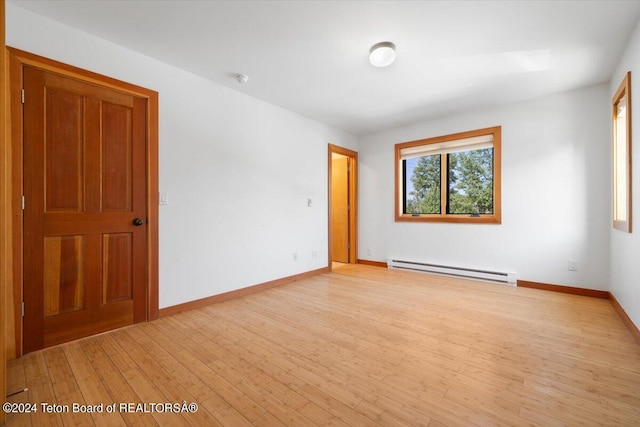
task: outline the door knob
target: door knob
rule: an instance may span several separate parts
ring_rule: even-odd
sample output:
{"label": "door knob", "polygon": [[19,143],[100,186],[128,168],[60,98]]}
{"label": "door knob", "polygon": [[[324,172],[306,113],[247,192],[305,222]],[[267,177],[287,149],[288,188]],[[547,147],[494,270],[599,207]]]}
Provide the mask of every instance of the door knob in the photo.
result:
{"label": "door knob", "polygon": [[144,222],[143,220],[139,218],[135,218],[133,221],[133,225],[136,226],[140,226],[144,224]]}

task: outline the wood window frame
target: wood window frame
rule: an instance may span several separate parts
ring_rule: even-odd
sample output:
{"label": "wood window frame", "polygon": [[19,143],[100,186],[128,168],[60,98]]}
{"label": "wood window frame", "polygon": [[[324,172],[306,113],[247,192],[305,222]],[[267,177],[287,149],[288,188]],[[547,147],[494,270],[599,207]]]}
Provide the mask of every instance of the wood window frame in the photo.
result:
{"label": "wood window frame", "polygon": [[[395,199],[395,222],[437,222],[460,223],[501,224],[501,126],[491,127],[435,137],[431,138],[395,144]],[[441,212],[437,214],[403,214],[403,177],[401,153],[403,149],[476,137],[492,134],[493,138],[493,214],[481,214],[477,216],[472,216],[464,214],[448,214],[446,207],[447,200],[446,175],[446,168],[441,169]]]}
{"label": "wood window frame", "polygon": [[[613,228],[625,232],[632,233],[632,111],[631,88],[631,73],[629,70],[625,75],[616,92],[612,99],[612,197]],[[626,102],[625,125],[625,141],[618,141],[617,133],[618,113],[619,104],[624,98]],[[619,216],[618,211],[618,195],[622,192],[625,199],[624,216]],[[627,169],[622,171],[626,182],[622,183],[618,183],[618,170],[621,166]],[[621,144],[625,154],[623,159],[619,158],[619,148]],[[623,184],[626,188],[621,191],[618,187]]]}

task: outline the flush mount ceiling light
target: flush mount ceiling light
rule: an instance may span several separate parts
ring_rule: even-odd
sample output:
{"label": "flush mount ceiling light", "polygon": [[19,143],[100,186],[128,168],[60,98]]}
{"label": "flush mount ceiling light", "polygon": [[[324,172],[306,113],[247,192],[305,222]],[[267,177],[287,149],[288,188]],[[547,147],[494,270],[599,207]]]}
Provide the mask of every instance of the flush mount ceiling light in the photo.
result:
{"label": "flush mount ceiling light", "polygon": [[391,64],[394,60],[396,55],[395,50],[395,44],[391,42],[385,41],[377,43],[371,47],[370,51],[369,60],[372,65],[378,67],[385,67]]}

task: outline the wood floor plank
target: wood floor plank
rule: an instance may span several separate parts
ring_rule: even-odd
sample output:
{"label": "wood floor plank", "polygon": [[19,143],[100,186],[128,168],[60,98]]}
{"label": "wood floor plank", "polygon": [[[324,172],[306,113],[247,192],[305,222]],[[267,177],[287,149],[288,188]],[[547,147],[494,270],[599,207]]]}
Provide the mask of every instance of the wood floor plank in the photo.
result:
{"label": "wood floor plank", "polygon": [[[312,425],[313,423],[301,414],[292,406],[288,403],[286,399],[281,399],[262,386],[254,378],[245,376],[220,359],[209,364],[212,370],[239,389],[241,391],[281,422],[287,425]],[[264,420],[271,418],[261,416],[260,418]]]}
{"label": "wood floor plank", "polygon": [[45,352],[45,357],[48,375],[51,379],[54,395],[54,400],[38,403],[46,403],[50,405],[63,406],[66,410],[61,414],[62,424],[79,425],[86,425],[90,422],[91,417],[74,411],[71,408],[74,403],[81,404],[87,404],[83,397],[76,378],[75,377],[64,352],[64,346],[53,347],[50,351]]}
{"label": "wood floor plank", "polygon": [[[160,387],[167,384],[166,382],[161,384],[156,384],[142,372],[138,370],[131,370],[122,373],[125,378],[137,395],[139,399],[138,401],[126,402],[134,405],[132,410],[127,409],[128,412],[139,413],[151,413],[155,421],[161,426],[177,426],[190,425],[180,413],[166,412],[159,413],[157,412],[149,412],[144,405],[148,405],[167,402],[171,403],[170,399],[161,392]],[[137,404],[141,405],[139,410]]]}
{"label": "wood floor plank", "polygon": [[572,426],[577,425],[640,426],[640,350],[608,300],[367,266],[346,265],[331,272],[258,293],[32,353],[8,364],[9,386],[29,389],[9,401],[62,404],[127,402],[141,405],[155,403],[196,403],[198,411],[120,411],[112,417],[105,414],[7,414],[7,426],[127,425],[132,426],[376,426]]}
{"label": "wood floor plank", "polygon": [[[356,410],[361,413],[366,417],[378,424],[383,425],[405,426],[408,427],[415,426],[420,424],[412,423],[407,422],[393,413],[389,412],[366,400],[362,400],[356,407]],[[422,424],[426,426],[428,424]]]}
{"label": "wood floor plank", "polygon": [[[123,403],[136,403],[139,399],[122,374],[118,369],[108,353],[104,351],[103,343],[109,348],[109,344],[110,340],[108,335],[103,335],[95,339],[83,340],[80,342],[82,347],[104,386],[113,398],[112,403],[120,404]],[[123,411],[118,411],[128,426],[157,426],[158,424],[149,413],[136,414]]]}
{"label": "wood floor plank", "polygon": [[[57,402],[45,358],[45,354],[41,352],[26,355],[21,360],[24,366],[27,391],[26,394],[22,394],[25,402],[40,404],[44,402]],[[33,426],[63,426],[62,414],[51,413],[47,414],[38,407],[39,411],[30,416]],[[25,415],[21,415],[18,417],[25,417]]]}
{"label": "wood floor plank", "polygon": [[[174,385],[176,378],[180,378],[180,384],[187,390],[189,390],[189,396],[185,396],[180,400],[184,400],[188,397],[198,400],[203,400],[209,398],[215,393],[209,385],[204,380],[212,373],[205,367],[204,371],[198,370],[199,365],[195,359],[193,359],[189,353],[183,354],[182,350],[172,354],[167,351],[159,343],[143,339],[141,335],[142,330],[138,330],[137,334],[132,334],[132,338],[138,342],[143,350],[149,354],[153,354],[155,363],[152,369],[161,369],[168,373],[166,383]],[[185,359],[185,355],[189,357]]]}
{"label": "wood floor plank", "polygon": [[331,396],[331,394],[327,393],[320,389],[311,385],[305,385],[298,391],[301,395],[307,398],[318,406],[339,418],[350,426],[363,426],[380,425],[362,414]]}
{"label": "wood floor plank", "polygon": [[[74,342],[62,347],[69,363],[72,371],[84,400],[87,406],[76,409],[90,417],[96,426],[127,426],[119,412],[109,413],[105,412],[105,405],[109,405],[116,400],[116,397],[110,394],[101,381],[93,366],[87,358],[79,342]],[[90,412],[95,408],[96,412]]]}
{"label": "wood floor plank", "polygon": [[[237,387],[245,391],[255,401],[289,425],[301,425],[318,424],[314,421],[307,418],[301,419],[298,414],[304,416],[300,410],[308,401],[302,397],[287,385],[286,379],[282,382],[269,375],[274,366],[262,360],[256,364],[244,359],[240,355],[247,355],[242,352],[234,353],[223,348],[218,345],[207,340],[205,336],[199,335],[197,341],[220,357],[215,358],[216,366],[212,366],[220,375],[226,375],[223,363],[229,366],[229,370],[234,370],[244,377],[235,383]],[[191,353],[190,349],[182,351],[188,353],[183,357],[194,356],[199,358],[197,353]],[[325,420],[333,418],[330,414],[326,413],[319,418]],[[316,418],[321,410],[317,407],[318,411],[313,412]],[[197,363],[191,363],[192,369],[196,369]],[[207,358],[201,361],[205,363],[211,358]],[[227,376],[228,381],[232,380]],[[211,366],[212,361],[207,366]]]}
{"label": "wood floor plank", "polygon": [[[3,404],[5,402],[20,404],[31,404],[29,391],[22,391],[28,387],[28,380],[26,368],[30,368],[29,363],[25,364],[25,358],[20,359],[14,359],[7,362],[7,391],[8,395],[6,399],[2,399]],[[7,416],[7,422],[12,421],[12,425],[19,427],[32,427],[32,421],[38,421],[40,424],[35,425],[52,426],[61,426],[61,420],[49,420],[37,413],[31,416],[20,414],[15,414],[9,413]],[[37,395],[37,390],[35,393],[31,393],[31,395]]]}

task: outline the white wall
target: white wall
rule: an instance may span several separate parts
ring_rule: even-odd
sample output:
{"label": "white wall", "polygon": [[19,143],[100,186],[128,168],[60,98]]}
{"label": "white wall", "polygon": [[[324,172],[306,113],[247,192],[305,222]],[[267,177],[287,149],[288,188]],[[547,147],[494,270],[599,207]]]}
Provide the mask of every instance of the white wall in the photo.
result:
{"label": "white wall", "polygon": [[[611,291],[615,297],[635,324],[640,329],[640,179],[640,116],[640,22],[639,22],[612,77],[609,88],[609,104],[626,71],[631,71],[632,132],[632,233],[627,233],[616,230],[611,227],[611,247],[610,251],[611,259],[611,273],[610,277]],[[609,222],[613,221],[610,215]]]}
{"label": "white wall", "polygon": [[[448,265],[513,271],[523,280],[607,290],[609,277],[609,124],[609,105],[608,86],[603,84],[523,103],[425,122],[359,138],[360,201],[359,258],[383,261],[389,257],[440,263]],[[394,144],[402,142],[488,127],[502,125],[502,225],[495,225],[394,222]],[[569,272],[567,263],[571,259],[579,260],[579,272]]]}
{"label": "white wall", "polygon": [[[160,208],[160,308],[328,266],[327,193],[327,144],[331,143],[353,149],[358,145],[355,137],[211,82],[181,70],[29,12],[9,3],[7,7],[7,44],[11,46],[158,91],[160,102],[160,191],[169,193],[169,204]],[[307,207],[307,198],[313,198],[313,207]],[[298,253],[298,261],[293,261],[293,252]]]}

